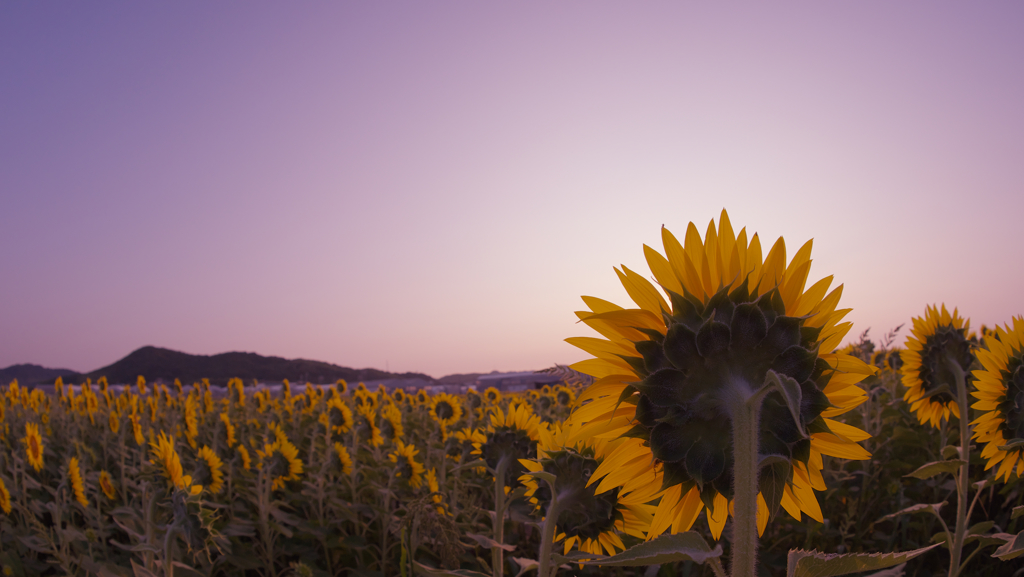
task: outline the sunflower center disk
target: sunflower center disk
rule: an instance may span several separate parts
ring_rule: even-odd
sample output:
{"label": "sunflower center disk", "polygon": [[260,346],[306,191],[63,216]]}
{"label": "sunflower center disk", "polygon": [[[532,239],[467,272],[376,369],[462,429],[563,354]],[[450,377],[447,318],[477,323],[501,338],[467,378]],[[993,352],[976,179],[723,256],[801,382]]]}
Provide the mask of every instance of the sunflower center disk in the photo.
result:
{"label": "sunflower center disk", "polygon": [[[570,451],[561,451],[549,454],[549,458],[543,461],[545,471],[555,475],[561,511],[557,527],[569,537],[575,536],[584,539],[596,539],[603,533],[613,530],[615,522],[622,519],[622,515],[616,508],[619,489],[618,487],[595,496],[596,485],[586,486],[589,479],[598,466],[598,462],[591,457]],[[546,483],[540,483],[534,495],[545,508],[551,499],[550,489]]]}
{"label": "sunflower center disk", "polygon": [[966,329],[959,329],[949,326],[940,326],[933,335],[926,338],[921,355],[920,379],[924,396],[929,396],[932,402],[943,404],[956,401],[957,390],[942,387],[956,382],[955,377],[950,370],[946,358],[954,359],[960,366],[965,375],[969,375],[974,358],[971,349],[971,344],[965,336]]}
{"label": "sunflower center disk", "polygon": [[1007,361],[1007,370],[1002,372],[1003,380],[1006,387],[1005,399],[999,405],[999,411],[1004,417],[1004,421],[1001,426],[1006,440],[1024,438],[1024,351]]}
{"label": "sunflower center disk", "polygon": [[[654,457],[663,463],[665,486],[697,483],[706,502],[713,498],[714,491],[732,498],[732,428],[729,404],[739,386],[746,397],[760,389],[769,370],[792,377],[802,387],[801,419],[811,432],[828,431],[819,414],[831,405],[822,390],[828,381],[830,367],[817,356],[818,329],[803,326],[804,319],[785,315],[785,305],[776,289],[752,301],[744,284],[732,293],[719,292],[705,304],[696,299],[672,294],[674,314],[666,317],[667,335],[651,333],[652,340],[635,343],[643,364],[632,361],[643,380],[634,386],[639,392],[636,415],[639,424],[631,433],[648,441]],[[775,391],[765,397],[761,411],[759,454],[773,454],[806,462],[810,454],[810,440],[802,436],[781,395]]]}

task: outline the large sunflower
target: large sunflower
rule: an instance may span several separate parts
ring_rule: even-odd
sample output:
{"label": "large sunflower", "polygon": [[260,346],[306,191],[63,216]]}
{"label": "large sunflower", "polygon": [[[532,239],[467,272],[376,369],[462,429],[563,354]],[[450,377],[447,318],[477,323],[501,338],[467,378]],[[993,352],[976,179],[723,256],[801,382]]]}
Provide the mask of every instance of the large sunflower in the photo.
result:
{"label": "large sunflower", "polygon": [[981,456],[987,460],[986,471],[999,464],[995,477],[1008,481],[1014,471],[1018,477],[1024,474],[1024,408],[1021,401],[1024,397],[1024,317],[1018,316],[1012,319],[1012,326],[996,327],[995,338],[985,337],[986,349],[978,350],[978,357],[983,368],[974,372],[976,390],[971,393],[978,401],[971,407],[986,412],[971,424],[975,426],[973,438],[985,444]]}
{"label": "large sunflower", "polygon": [[950,413],[960,419],[955,380],[948,361],[956,362],[964,374],[968,375],[974,359],[971,342],[968,337],[969,322],[960,317],[956,308],[951,315],[943,303],[941,310],[933,306],[927,307],[925,317],[914,317],[912,333],[907,339],[905,349],[901,352],[902,368],[902,381],[907,390],[904,395],[904,400],[909,403],[921,424],[928,422],[934,427],[939,428],[941,419],[949,420]]}
{"label": "large sunflower", "polygon": [[439,424],[443,430],[457,422],[462,416],[463,412],[461,403],[457,397],[447,393],[441,393],[433,396],[431,400],[430,414],[433,420]]}
{"label": "large sunflower", "polygon": [[341,434],[349,431],[353,425],[353,418],[351,409],[338,396],[334,396],[327,402],[325,414],[327,421],[326,425],[330,427],[332,433]]}
{"label": "large sunflower", "polygon": [[22,440],[26,447],[26,451],[29,463],[37,472],[41,470],[43,466],[43,457],[44,447],[42,438],[39,432],[38,426],[34,423],[26,423],[25,427],[26,431],[26,435]]}
{"label": "large sunflower", "polygon": [[[579,397],[573,418],[584,423],[576,437],[633,438],[611,450],[591,482],[612,473],[618,486],[653,470],[664,493],[647,538],[653,538],[671,527],[675,531],[687,531],[705,506],[713,536],[720,537],[733,495],[732,423],[729,408],[737,396],[750,397],[765,384],[770,371],[799,383],[802,400],[798,413],[807,433],[800,429],[779,391],[765,396],[760,412],[758,453],[783,457],[790,464],[780,504],[796,520],[804,513],[821,522],[823,517],[813,490],[824,490],[822,454],[862,460],[870,455],[855,443],[868,437],[863,431],[831,419],[861,404],[867,396],[857,384],[875,370],[852,356],[834,352],[852,324],[840,322],[850,309],[836,309],[843,286],[830,291],[831,275],[805,289],[811,262],[811,241],[806,242],[787,265],[785,243],[781,237],[763,260],[758,235],[748,238],[745,228],[736,236],[724,209],[717,229],[712,220],[703,239],[691,222],[682,245],[666,228],[661,228],[666,256],[645,245],[644,252],[654,278],[664,293],[638,274],[623,266],[616,274],[638,308],[626,309],[594,297],[582,297],[591,310],[577,313],[581,320],[605,338],[575,337],[566,341],[596,356],[571,367],[596,379]],[[763,531],[768,510],[763,495],[758,495],[759,529]]]}
{"label": "large sunflower", "polygon": [[174,488],[187,491],[194,495],[202,491],[202,485],[193,485],[191,475],[183,475],[183,470],[178,453],[175,449],[173,439],[161,431],[158,438],[150,443],[152,452],[154,456],[150,463],[161,467],[163,474]]}
{"label": "large sunflower", "polygon": [[269,474],[272,481],[272,490],[283,489],[287,481],[298,480],[303,472],[303,463],[298,458],[298,449],[277,429],[277,439],[272,443],[265,443],[263,450],[257,450],[257,454],[260,459],[260,467],[269,466]]}

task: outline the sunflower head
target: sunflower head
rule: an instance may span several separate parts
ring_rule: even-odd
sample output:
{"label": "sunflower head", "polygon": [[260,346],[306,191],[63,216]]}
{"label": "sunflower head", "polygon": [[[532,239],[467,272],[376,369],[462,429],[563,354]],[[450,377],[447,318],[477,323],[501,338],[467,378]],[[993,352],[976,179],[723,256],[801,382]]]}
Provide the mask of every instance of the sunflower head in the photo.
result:
{"label": "sunflower head", "polygon": [[353,462],[347,448],[339,442],[335,442],[333,446],[334,452],[343,475],[351,475],[353,470]]}
{"label": "sunflower head", "polygon": [[467,407],[471,410],[475,410],[480,408],[483,404],[483,400],[477,391],[473,389],[468,389],[465,396],[465,402]]}
{"label": "sunflower head", "polygon": [[89,503],[85,495],[85,488],[77,457],[72,457],[69,462],[68,467],[68,474],[76,501],[84,507],[88,507]]}
{"label": "sunflower head", "polygon": [[424,389],[420,389],[416,394],[415,398],[417,403],[422,405],[429,402],[429,396]]}
{"label": "sunflower head", "polygon": [[[831,275],[805,288],[810,268],[811,240],[803,245],[787,266],[785,242],[780,238],[762,260],[760,241],[755,233],[748,242],[745,228],[736,236],[724,210],[718,228],[712,220],[703,239],[691,222],[683,245],[663,227],[664,256],[646,245],[644,251],[659,289],[625,266],[615,272],[638,308],[626,309],[600,299],[584,297],[591,310],[577,313],[582,321],[606,338],[572,338],[567,341],[596,356],[571,367],[598,379],[580,396],[574,418],[585,423],[578,436],[631,437],[643,442],[620,449],[638,458],[628,470],[638,475],[655,468],[662,489],[671,490],[661,502],[664,518],[678,517],[691,490],[710,511],[725,511],[733,493],[731,408],[738,399],[748,399],[770,382],[784,380],[800,390],[797,421],[778,389],[765,395],[760,413],[758,453],[779,456],[792,464],[781,504],[798,519],[801,511],[823,520],[812,487],[823,491],[820,454],[863,459],[869,455],[854,443],[866,437],[863,432],[830,419],[864,402],[865,392],[855,385],[875,370],[851,355],[833,353],[851,326],[840,321],[850,310],[836,310],[842,286],[829,293]],[[717,539],[726,520],[722,513],[711,526]]]}
{"label": "sunflower head", "polygon": [[448,393],[440,393],[432,397],[430,412],[431,418],[443,428],[450,426],[457,422],[462,416],[462,405],[458,398]]}
{"label": "sunflower head", "polygon": [[43,457],[44,447],[42,438],[39,432],[38,426],[34,423],[26,423],[25,427],[26,431],[26,435],[22,440],[25,445],[29,463],[37,473],[43,466]]}
{"label": "sunflower head", "polygon": [[489,426],[486,433],[486,440],[472,453],[483,458],[492,470],[497,471],[500,464],[504,462],[506,467],[506,480],[498,479],[497,482],[503,483],[510,478],[515,486],[519,485],[519,478],[525,470],[519,460],[536,458],[538,441],[545,426],[526,404],[517,403],[509,406],[507,413],[498,407],[491,415]]}
{"label": "sunflower head", "polygon": [[353,418],[351,409],[338,397],[335,396],[328,400],[326,413],[327,417],[328,425],[333,433],[338,434],[347,432],[353,427]]}
{"label": "sunflower head", "polygon": [[8,490],[2,478],[0,478],[0,509],[8,516],[11,512],[12,508],[10,492]]}
{"label": "sunflower head", "polygon": [[501,400],[502,396],[500,392],[497,388],[493,387],[488,387],[484,392],[484,398],[489,404],[493,405],[497,405]]}
{"label": "sunflower head", "polygon": [[265,443],[263,450],[257,450],[257,454],[260,459],[260,468],[266,468],[268,475],[272,480],[272,490],[283,489],[286,482],[298,480],[303,472],[303,463],[298,458],[298,450],[284,435],[278,435],[274,443]]}
{"label": "sunflower head", "polygon": [[202,491],[202,485],[193,485],[191,475],[183,475],[183,470],[179,456],[174,446],[173,437],[168,437],[162,430],[158,437],[150,443],[153,458],[150,463],[159,466],[170,485],[176,489],[187,491],[194,495]]}
{"label": "sunflower head", "polygon": [[956,308],[951,315],[943,304],[940,309],[934,306],[927,307],[924,317],[914,317],[912,333],[907,339],[905,350],[901,352],[902,368],[902,381],[907,390],[904,395],[904,399],[916,413],[920,423],[929,423],[938,429],[942,418],[949,419],[950,413],[960,419],[960,410],[957,400],[956,370],[967,376],[974,361],[973,344],[968,335],[969,322],[960,317]]}
{"label": "sunflower head", "polygon": [[395,444],[395,450],[389,454],[389,460],[396,465],[395,475],[399,478],[403,479],[413,488],[419,488],[422,484],[425,467],[422,464],[416,461],[415,457],[419,451],[412,445],[406,445],[403,441],[399,440]]}
{"label": "sunflower head", "polygon": [[239,455],[242,461],[242,468],[248,472],[251,468],[251,458],[247,449],[242,443],[239,443],[237,449]]}
{"label": "sunflower head", "polygon": [[377,418],[376,411],[371,408],[367,405],[362,406],[358,406],[356,410],[356,416],[354,420],[354,427],[360,438],[368,440],[371,447],[378,447],[383,444],[383,438],[380,429],[377,424]]}
{"label": "sunflower head", "polygon": [[573,390],[563,385],[559,385],[555,388],[554,395],[555,399],[558,405],[564,407],[570,407],[575,401],[576,396]]}
{"label": "sunflower head", "polygon": [[403,404],[407,399],[406,392],[402,389],[395,389],[391,396],[395,403],[399,405]]}
{"label": "sunflower head", "polygon": [[99,478],[99,486],[104,495],[110,500],[114,500],[116,496],[116,488],[115,488],[110,474],[106,470],[101,470]]}
{"label": "sunflower head", "polygon": [[197,454],[196,465],[197,469],[193,477],[197,483],[208,486],[211,493],[216,495],[223,489],[223,462],[215,452],[208,446],[204,445]]}
{"label": "sunflower head", "polygon": [[978,400],[971,407],[985,412],[972,423],[974,430],[973,438],[985,444],[981,456],[987,460],[986,470],[999,465],[995,476],[1008,482],[1012,473],[1019,477],[1024,473],[1024,317],[1016,316],[1006,327],[996,327],[993,334],[985,338],[986,349],[979,350],[978,357],[983,369],[974,371],[976,390],[971,393]]}
{"label": "sunflower head", "polygon": [[394,404],[388,403],[383,408],[381,412],[382,419],[380,428],[382,436],[388,439],[397,440],[404,437],[404,430],[402,420],[402,413]]}

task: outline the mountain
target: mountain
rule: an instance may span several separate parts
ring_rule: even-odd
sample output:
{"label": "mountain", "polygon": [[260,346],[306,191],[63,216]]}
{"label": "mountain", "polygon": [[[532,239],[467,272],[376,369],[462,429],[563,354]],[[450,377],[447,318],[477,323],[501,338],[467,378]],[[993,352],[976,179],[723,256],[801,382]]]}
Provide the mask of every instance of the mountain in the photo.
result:
{"label": "mountain", "polygon": [[52,369],[32,364],[17,364],[0,370],[0,384],[6,385],[16,378],[21,385],[30,385],[47,382],[53,382],[58,376],[63,377],[67,377],[77,375],[76,371],[65,369]]}
{"label": "mountain", "polygon": [[210,356],[189,354],[151,346],[145,346],[131,353],[117,362],[89,373],[70,378],[65,377],[66,382],[75,382],[90,378],[95,380],[104,375],[110,383],[134,383],[140,374],[150,381],[161,379],[168,382],[178,378],[185,386],[206,377],[213,384],[224,385],[231,378],[237,377],[248,383],[255,379],[261,381],[280,381],[286,379],[293,382],[330,383],[343,379],[351,383],[362,381],[401,378],[419,378],[434,382],[432,377],[417,373],[396,374],[375,369],[353,369],[324,362],[301,359],[290,360],[277,357],[266,357],[254,353],[230,352]]}

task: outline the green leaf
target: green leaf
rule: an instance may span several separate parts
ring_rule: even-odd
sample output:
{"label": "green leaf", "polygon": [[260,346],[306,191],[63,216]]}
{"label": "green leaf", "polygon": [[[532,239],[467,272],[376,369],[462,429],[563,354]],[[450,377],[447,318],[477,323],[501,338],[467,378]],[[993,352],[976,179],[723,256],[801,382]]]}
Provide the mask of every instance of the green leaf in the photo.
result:
{"label": "green leaf", "polygon": [[494,540],[483,535],[475,534],[467,534],[465,535],[478,543],[478,544],[486,549],[500,548],[510,552],[516,550],[514,545],[501,544]]}
{"label": "green leaf", "polygon": [[532,476],[543,480],[550,484],[553,487],[556,481],[556,477],[554,474],[543,471],[538,471],[534,472],[530,472],[524,473],[524,476]]}
{"label": "green leaf", "polygon": [[942,450],[942,458],[947,459],[959,458],[961,453],[959,447],[951,445],[946,445]]}
{"label": "green leaf", "polygon": [[515,577],[521,577],[529,571],[538,569],[539,564],[536,560],[518,557],[512,557],[512,560],[516,562],[519,565],[520,569]]}
{"label": "green leaf", "polygon": [[1016,558],[1024,553],[1024,531],[1022,531],[993,552],[992,557],[1005,561]]}
{"label": "green leaf", "polygon": [[414,560],[414,565],[417,573],[431,577],[492,577],[486,574],[470,570],[461,569],[455,570],[447,570],[428,567]]}
{"label": "green leaf", "polygon": [[1024,515],[1024,505],[1020,506],[1017,506],[1013,508],[1011,515],[1011,520],[1019,517]]}
{"label": "green leaf", "polygon": [[998,446],[998,450],[1007,451],[1024,447],[1024,439],[1017,438],[1009,440],[1005,445]]}
{"label": "green leaf", "polygon": [[961,466],[965,464],[965,461],[957,459],[956,460],[938,461],[925,464],[913,472],[903,477],[912,477],[923,480],[944,473],[955,473]]}
{"label": "green leaf", "polygon": [[479,459],[477,460],[463,464],[452,469],[448,472],[455,472],[467,469],[481,467],[486,467],[486,461],[483,459]]}
{"label": "green leaf", "polygon": [[131,566],[133,570],[135,577],[159,577],[148,570],[144,566],[137,564],[134,560],[130,560]]}
{"label": "green leaf", "polygon": [[806,439],[807,436],[801,416],[802,391],[798,382],[794,379],[784,374],[779,374],[772,370],[768,370],[766,376],[766,384],[771,382],[781,394],[785,401],[801,435]]}
{"label": "green leaf", "polygon": [[[699,533],[692,531],[681,533],[663,535],[650,541],[641,543],[617,555],[609,557],[599,556],[587,553],[581,553],[573,557],[566,557],[558,555],[551,556],[559,563],[570,562],[582,563],[584,565],[615,566],[621,567],[654,565],[680,561],[692,561],[699,563],[722,555],[721,545],[717,545],[712,550]],[[586,558],[592,560],[580,562],[579,558]]]}
{"label": "green leaf", "polygon": [[787,577],[830,577],[852,573],[884,569],[903,563],[924,553],[939,545],[931,546],[911,551],[899,553],[872,553],[826,554],[815,551],[791,550],[788,557]]}
{"label": "green leaf", "polygon": [[938,516],[940,508],[948,503],[944,500],[943,502],[934,504],[915,504],[899,511],[882,517],[878,521],[894,518],[904,514],[920,512],[930,512]]}
{"label": "green leaf", "polygon": [[[774,518],[779,508],[783,494],[791,473],[791,465],[784,457],[780,460],[770,456],[762,459],[758,482],[760,490],[767,504],[770,519]],[[764,461],[770,461],[767,465]]]}
{"label": "green leaf", "polygon": [[967,532],[968,535],[983,535],[992,528],[996,524],[992,521],[985,521],[976,524],[970,527]]}

